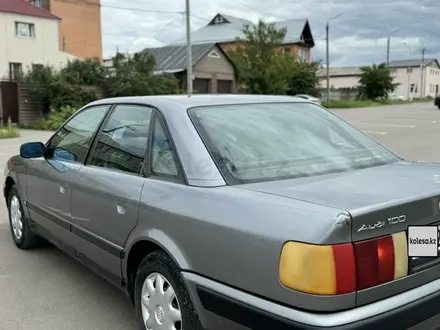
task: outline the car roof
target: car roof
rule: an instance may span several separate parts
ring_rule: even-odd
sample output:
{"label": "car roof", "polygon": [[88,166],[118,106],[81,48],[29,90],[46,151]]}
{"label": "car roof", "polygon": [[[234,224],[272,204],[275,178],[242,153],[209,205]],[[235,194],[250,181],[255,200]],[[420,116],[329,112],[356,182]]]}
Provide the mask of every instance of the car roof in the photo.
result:
{"label": "car roof", "polygon": [[234,104],[259,103],[300,102],[304,102],[306,100],[284,95],[258,95],[236,94],[196,94],[191,96],[179,94],[180,95],[163,95],[147,96],[125,97],[110,98],[98,100],[87,105],[115,104],[122,103],[130,103],[150,105],[156,107],[170,107],[184,109],[197,106],[221,105]]}

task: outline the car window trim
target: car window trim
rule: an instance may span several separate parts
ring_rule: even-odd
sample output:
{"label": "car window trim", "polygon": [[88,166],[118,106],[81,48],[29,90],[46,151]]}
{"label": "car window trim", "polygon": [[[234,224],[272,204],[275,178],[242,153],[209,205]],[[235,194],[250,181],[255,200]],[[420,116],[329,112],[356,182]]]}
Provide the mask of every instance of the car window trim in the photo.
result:
{"label": "car window trim", "polygon": [[[87,105],[80,109],[67,119],[53,134],[45,144],[45,148],[47,149],[50,144],[55,137],[64,126],[77,116],[83,112],[87,110],[89,110],[93,108],[104,107],[108,107],[105,114],[104,114],[103,118],[98,126],[98,130],[97,128],[92,135],[91,143],[87,149],[84,161],[80,162],[75,161],[75,163],[85,165],[92,146],[95,139],[98,131],[101,129],[103,123],[106,119],[113,106],[113,104],[109,103],[102,103],[104,104],[93,105],[87,106]],[[48,159],[46,155],[45,155],[44,159]]]}
{"label": "car window trim", "polygon": [[[153,114],[152,119],[150,130],[150,137],[148,145],[146,159],[143,166],[142,171],[144,177],[157,180],[188,185],[187,177],[186,176],[175,144],[171,133],[170,133],[168,125],[163,115],[158,108],[154,108],[155,110]],[[177,176],[166,176],[154,175],[151,173],[153,145],[153,137],[154,137],[156,118],[162,126],[162,128],[166,137],[169,141],[173,150],[172,149],[172,154],[175,165],[178,173]]]}
{"label": "car window trim", "polygon": [[[132,103],[115,103],[111,108],[98,130],[94,138],[93,143],[89,149],[90,149],[86,159],[85,166],[97,168],[97,169],[111,171],[119,173],[123,173],[129,175],[139,176],[143,176],[143,168],[146,162],[146,156],[148,153],[148,147],[150,143],[149,140],[151,138],[152,122],[153,115],[155,108],[144,104]],[[148,137],[146,149],[143,157],[141,166],[139,168],[138,172],[134,173],[134,172],[123,171],[115,169],[109,169],[97,166],[90,164],[98,142],[98,138],[101,134],[105,126],[118,106],[127,106],[125,105],[134,106],[144,107],[150,109],[151,109],[150,120],[148,130]]]}

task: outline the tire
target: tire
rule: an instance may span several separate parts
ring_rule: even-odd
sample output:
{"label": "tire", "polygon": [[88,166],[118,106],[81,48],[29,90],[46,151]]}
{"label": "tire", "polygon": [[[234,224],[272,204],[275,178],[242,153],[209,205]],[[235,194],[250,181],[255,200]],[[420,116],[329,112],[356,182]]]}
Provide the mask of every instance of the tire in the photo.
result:
{"label": "tire", "polygon": [[[152,329],[156,330],[155,324],[162,314],[163,320],[167,320],[167,311],[159,307],[153,308],[157,305],[153,300],[155,296],[150,296],[149,302],[152,310],[148,319],[145,323],[144,318],[143,310],[147,309],[142,302],[142,290],[149,276],[157,279],[157,274],[163,277],[170,286],[164,291],[167,292],[170,288],[174,290],[178,305],[175,304],[176,299],[172,300],[172,306],[180,310],[181,318],[180,322],[175,323],[176,329],[191,330],[201,330],[203,329],[198,318],[187,289],[180,274],[180,270],[169,256],[165,253],[161,251],[154,251],[145,257],[138,268],[135,281],[134,295],[136,315],[139,321],[139,329],[143,330],[150,329],[145,325],[148,324]],[[158,280],[156,280],[153,286],[157,285]],[[150,319],[153,324],[149,323]],[[159,318],[155,317],[159,314]]]}
{"label": "tire", "polygon": [[[20,195],[16,186],[15,185],[11,187],[8,197],[8,205],[9,221],[11,233],[15,244],[18,248],[26,250],[33,248],[38,245],[39,241],[39,237],[34,233],[31,230],[28,222],[24,216],[23,207],[22,201]],[[17,209],[20,215],[20,220],[21,226],[14,219]],[[16,229],[18,225],[21,228],[20,235],[18,235]]]}

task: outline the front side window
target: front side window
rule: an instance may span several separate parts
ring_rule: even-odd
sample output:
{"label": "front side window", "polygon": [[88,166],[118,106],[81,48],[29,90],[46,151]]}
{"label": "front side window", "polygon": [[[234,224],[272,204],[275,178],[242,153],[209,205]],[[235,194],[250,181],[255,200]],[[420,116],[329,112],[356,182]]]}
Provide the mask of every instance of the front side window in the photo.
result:
{"label": "front side window", "polygon": [[50,158],[67,161],[71,161],[83,163],[84,162],[94,134],[98,129],[105,115],[109,108],[109,106],[96,106],[81,111],[65,123],[50,140],[47,146],[47,157]]}
{"label": "front side window", "polygon": [[138,173],[142,166],[148,144],[149,126],[152,109],[146,106],[130,105],[118,105],[111,114],[98,137],[91,159],[90,164],[95,166],[132,173]]}
{"label": "front side window", "polygon": [[211,155],[229,184],[249,183],[314,176],[322,174],[346,171],[377,166],[399,161],[398,157],[366,135],[323,108],[309,103],[268,103],[196,107],[189,109],[189,114]]}

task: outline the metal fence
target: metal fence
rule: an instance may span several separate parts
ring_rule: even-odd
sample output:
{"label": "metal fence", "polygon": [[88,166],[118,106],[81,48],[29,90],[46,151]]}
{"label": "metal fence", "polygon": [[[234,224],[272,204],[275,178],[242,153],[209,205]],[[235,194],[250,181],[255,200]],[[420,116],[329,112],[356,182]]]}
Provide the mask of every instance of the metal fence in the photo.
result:
{"label": "metal fence", "polygon": [[[348,88],[344,88],[342,89],[330,89],[330,93],[329,98],[331,100],[337,101],[344,100],[356,100],[358,95],[358,89]],[[326,99],[327,91],[324,87],[323,89],[320,89],[321,97],[322,101]]]}

